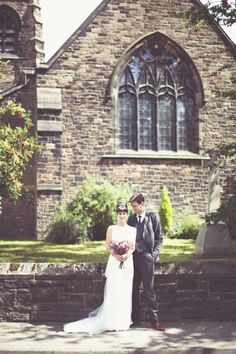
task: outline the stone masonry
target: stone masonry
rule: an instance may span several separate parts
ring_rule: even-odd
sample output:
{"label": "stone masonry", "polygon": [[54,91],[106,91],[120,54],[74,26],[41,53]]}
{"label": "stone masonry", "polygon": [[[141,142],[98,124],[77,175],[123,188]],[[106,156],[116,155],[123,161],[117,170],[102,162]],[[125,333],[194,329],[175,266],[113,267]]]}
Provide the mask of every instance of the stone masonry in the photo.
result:
{"label": "stone masonry", "polygon": [[[69,201],[87,176],[98,174],[115,184],[123,182],[129,183],[133,191],[143,191],[147,197],[148,207],[157,210],[163,185],[168,187],[173,207],[175,219],[186,213],[196,214],[202,217],[207,211],[207,205],[209,170],[208,165],[209,161],[208,150],[213,149],[222,141],[229,142],[235,139],[235,125],[230,118],[235,110],[235,102],[227,98],[217,97],[213,90],[226,90],[231,88],[231,79],[235,71],[234,57],[236,49],[214,23],[205,26],[197,33],[185,29],[178,15],[181,11],[189,8],[193,1],[181,0],[160,1],[146,0],[133,1],[104,0],[99,6],[47,63],[38,63],[39,55],[35,58],[36,66],[29,85],[25,87],[24,101],[30,105],[37,116],[37,132],[41,148],[35,159],[36,165],[32,170],[35,175],[33,188],[34,194],[33,205],[31,209],[34,228],[31,237],[44,238],[43,232],[59,204]],[[196,80],[194,124],[196,132],[194,137],[195,153],[179,153],[171,152],[167,154],[153,153],[149,154],[138,151],[127,153],[123,153],[117,149],[117,87],[124,63],[134,48],[142,43],[156,32],[163,41],[178,48],[190,66]],[[24,226],[15,235],[8,221],[3,220],[3,233],[9,237],[10,229],[16,239],[25,236]],[[33,1],[7,1],[0,0],[0,5],[4,3],[14,6],[21,15],[21,7],[17,7],[15,3],[30,7]],[[209,75],[221,66],[231,64],[231,70],[226,70],[217,78]],[[27,93],[32,92],[32,102],[27,99]],[[40,7],[34,0],[38,15]],[[12,62],[12,66],[22,66],[16,62]],[[199,6],[198,1],[194,1],[195,6]],[[34,89],[29,91],[30,84]],[[31,67],[35,64],[26,63]]]}
{"label": "stone masonry", "polygon": [[[1,308],[0,313],[0,321],[45,322],[67,322],[76,320],[87,316],[89,312],[101,305],[103,298],[104,284],[105,280],[104,276],[105,264],[99,264],[30,264],[11,263],[13,264],[0,264],[0,286],[1,290],[0,299]],[[157,293],[161,321],[205,320],[236,320],[236,262],[227,262],[175,263],[156,264],[155,288]],[[141,321],[148,321],[147,313],[141,290]]]}
{"label": "stone masonry", "polygon": [[[35,69],[39,63],[44,60],[44,54],[42,38],[42,27],[40,6],[38,0],[17,1],[8,0],[4,1],[0,1],[0,11],[2,6],[9,8],[19,16],[21,24],[21,29],[19,36],[18,50],[17,54],[0,54],[0,60],[8,61],[8,68],[4,80],[1,80],[0,87],[1,97],[8,99],[15,99],[23,105],[27,109],[31,111],[34,125],[32,132],[35,135],[36,125],[36,92]],[[23,197],[16,203],[4,198],[3,203],[3,212],[0,218],[0,237],[4,239],[34,239],[36,235],[35,227],[36,223],[36,170],[35,166],[36,160],[36,156],[32,161],[23,179],[26,185],[26,189],[23,193]],[[1,185],[0,192],[2,194]]]}

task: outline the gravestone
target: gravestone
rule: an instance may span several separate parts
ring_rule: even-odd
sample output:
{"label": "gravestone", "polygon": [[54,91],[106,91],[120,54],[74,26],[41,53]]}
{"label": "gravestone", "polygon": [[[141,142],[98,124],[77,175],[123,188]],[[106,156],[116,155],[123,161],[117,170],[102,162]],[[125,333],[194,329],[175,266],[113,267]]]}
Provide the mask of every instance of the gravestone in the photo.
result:
{"label": "gravestone", "polygon": [[204,223],[202,224],[198,233],[195,245],[195,254],[205,256],[222,256],[229,255],[233,254],[233,251],[231,237],[229,230],[226,224],[221,222],[215,224],[208,223],[210,224]]}

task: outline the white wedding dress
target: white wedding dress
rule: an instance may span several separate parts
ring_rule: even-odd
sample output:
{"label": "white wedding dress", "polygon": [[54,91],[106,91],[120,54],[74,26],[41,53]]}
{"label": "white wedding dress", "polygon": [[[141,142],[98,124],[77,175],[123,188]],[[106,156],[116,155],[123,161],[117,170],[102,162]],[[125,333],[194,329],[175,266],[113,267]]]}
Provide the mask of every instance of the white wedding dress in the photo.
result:
{"label": "white wedding dress", "polygon": [[[130,327],[131,321],[132,299],[133,267],[133,255],[131,254],[124,262],[122,270],[120,267],[120,262],[114,256],[110,255],[107,264],[105,274],[106,279],[104,291],[104,300],[101,306],[89,314],[88,318],[65,324],[64,327],[64,332],[70,333],[75,332],[85,332],[91,334],[97,334],[106,331],[115,331],[126,330]],[[132,242],[135,246],[136,228],[127,225],[123,226],[116,225],[112,225],[112,240],[120,242],[121,241],[127,241]]]}

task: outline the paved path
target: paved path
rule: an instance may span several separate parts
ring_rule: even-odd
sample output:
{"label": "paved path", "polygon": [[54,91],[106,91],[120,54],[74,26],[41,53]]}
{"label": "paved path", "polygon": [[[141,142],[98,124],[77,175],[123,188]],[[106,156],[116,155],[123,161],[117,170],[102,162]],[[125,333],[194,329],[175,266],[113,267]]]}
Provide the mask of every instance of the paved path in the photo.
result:
{"label": "paved path", "polygon": [[65,334],[62,330],[62,324],[56,323],[35,324],[23,323],[9,323],[4,322],[0,323],[0,354],[16,354],[20,353],[31,354],[54,354],[58,353],[63,354],[86,354],[90,353],[129,354],[153,353],[162,354],[172,353],[179,354],[183,353],[192,354],[219,354],[223,353],[228,354],[236,354],[236,322],[194,322],[185,322],[165,323],[166,328],[166,332],[158,332],[146,327],[132,329],[122,332],[108,332],[93,336],[85,334]]}

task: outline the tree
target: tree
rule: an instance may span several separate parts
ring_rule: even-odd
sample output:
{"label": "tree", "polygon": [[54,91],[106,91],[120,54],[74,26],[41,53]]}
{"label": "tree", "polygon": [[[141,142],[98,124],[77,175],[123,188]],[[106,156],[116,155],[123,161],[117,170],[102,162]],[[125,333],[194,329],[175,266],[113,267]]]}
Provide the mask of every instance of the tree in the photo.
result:
{"label": "tree", "polygon": [[235,224],[236,206],[236,180],[235,176],[236,172],[236,143],[223,143],[218,146],[217,153],[217,162],[219,169],[224,169],[222,168],[230,167],[231,173],[226,176],[226,180],[228,187],[228,193],[221,204],[217,211],[206,216],[207,222],[212,221],[216,223],[220,221],[224,221],[228,226],[230,230],[232,237],[236,239],[236,228]]}
{"label": "tree", "polygon": [[[4,189],[8,197],[16,200],[22,195],[23,184],[21,180],[28,163],[37,147],[36,138],[32,136],[30,130],[32,125],[31,112],[22,107],[21,103],[17,103],[16,101],[11,99],[7,100],[0,98],[1,102],[0,109],[0,185],[1,189]],[[3,69],[7,66],[6,62],[0,62],[1,69],[1,78],[4,74]],[[1,204],[0,206],[0,212],[1,210]]]}
{"label": "tree", "polygon": [[[205,3],[198,7],[194,6],[191,7],[187,10],[180,13],[179,17],[183,20],[186,27],[191,30],[198,31],[207,23],[215,23],[229,27],[236,23],[236,2],[228,0],[209,0]],[[230,90],[223,90],[225,91],[215,90],[213,91],[216,96],[225,98],[236,99],[236,89]],[[230,70],[234,62],[233,60],[232,64],[224,65],[220,65],[218,69],[212,72],[210,76],[220,81],[220,77],[221,73],[225,70]],[[231,76],[232,87],[235,87],[236,81],[235,77]]]}
{"label": "tree", "polygon": [[202,26],[210,21],[214,21],[221,25],[228,26],[232,26],[236,21],[236,5],[235,1],[223,0],[210,0],[201,6],[197,7],[193,6],[189,9],[181,13],[180,16],[185,21],[186,27],[198,31]]}
{"label": "tree", "polygon": [[[236,237],[235,217],[236,213],[236,182],[235,178],[236,166],[236,142],[229,143],[223,143],[216,147],[217,160],[219,168],[225,168],[226,164],[231,166],[231,172],[226,178],[229,188],[228,196],[224,200],[219,208],[215,213],[206,216],[207,221],[212,221],[217,222],[222,220],[227,223],[233,236]],[[187,27],[194,30],[199,30],[202,26],[210,21],[216,22],[220,25],[231,26],[236,23],[236,2],[227,0],[209,0],[206,4],[198,8],[192,7],[188,10],[182,13],[180,16],[184,20]],[[218,91],[214,91],[216,96],[227,97],[232,100],[236,100],[236,90],[232,89],[224,92]],[[216,71],[211,74],[211,77],[216,77],[219,79],[220,74],[225,70],[231,68],[231,64],[227,65],[221,65]],[[233,76],[231,79],[232,83],[232,87],[235,87],[236,80]],[[229,117],[229,119],[236,121],[236,117]]]}
{"label": "tree", "polygon": [[162,190],[161,202],[160,205],[159,209],[159,213],[162,229],[165,235],[171,228],[172,226],[172,208],[171,201],[168,194],[168,190],[166,186],[164,186]]}

